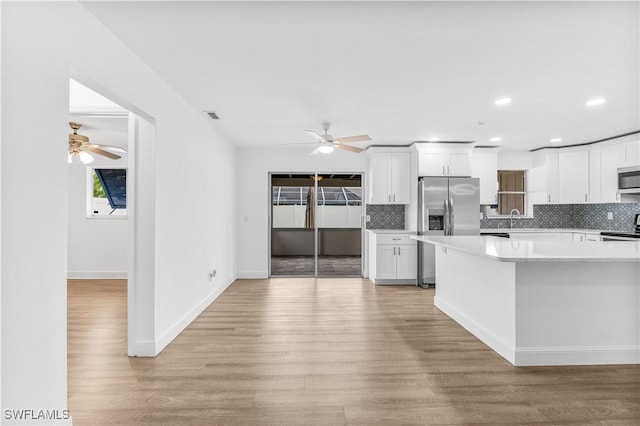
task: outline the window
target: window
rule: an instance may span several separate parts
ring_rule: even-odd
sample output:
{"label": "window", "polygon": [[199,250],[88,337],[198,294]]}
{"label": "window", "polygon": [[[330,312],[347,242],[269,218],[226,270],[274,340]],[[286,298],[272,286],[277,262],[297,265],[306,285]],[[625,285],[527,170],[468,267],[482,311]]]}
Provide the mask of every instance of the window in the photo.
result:
{"label": "window", "polygon": [[104,217],[115,217],[122,218],[127,216],[126,195],[126,180],[127,168],[92,168],[88,167],[87,218]]}
{"label": "window", "polygon": [[517,209],[521,215],[525,215],[526,197],[526,174],[524,170],[498,170],[498,215],[509,215],[512,209]]}

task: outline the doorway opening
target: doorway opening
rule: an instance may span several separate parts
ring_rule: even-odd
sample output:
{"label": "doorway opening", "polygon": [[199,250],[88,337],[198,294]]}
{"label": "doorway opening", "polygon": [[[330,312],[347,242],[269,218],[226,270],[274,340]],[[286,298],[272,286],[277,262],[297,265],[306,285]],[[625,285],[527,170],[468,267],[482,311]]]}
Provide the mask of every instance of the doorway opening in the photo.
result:
{"label": "doorway opening", "polygon": [[270,276],[325,277],[362,277],[363,234],[362,173],[347,173],[275,173],[270,175],[271,222],[270,239]]}

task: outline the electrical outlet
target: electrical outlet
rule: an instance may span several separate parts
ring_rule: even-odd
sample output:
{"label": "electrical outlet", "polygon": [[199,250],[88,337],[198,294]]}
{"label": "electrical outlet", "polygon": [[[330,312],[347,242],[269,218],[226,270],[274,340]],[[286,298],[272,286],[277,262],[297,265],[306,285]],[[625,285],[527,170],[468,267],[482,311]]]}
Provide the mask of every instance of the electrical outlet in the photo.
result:
{"label": "electrical outlet", "polygon": [[613,212],[607,212],[607,219],[609,220],[613,220]]}
{"label": "electrical outlet", "polygon": [[366,215],[366,222],[370,222],[371,221],[371,217],[370,215]]}

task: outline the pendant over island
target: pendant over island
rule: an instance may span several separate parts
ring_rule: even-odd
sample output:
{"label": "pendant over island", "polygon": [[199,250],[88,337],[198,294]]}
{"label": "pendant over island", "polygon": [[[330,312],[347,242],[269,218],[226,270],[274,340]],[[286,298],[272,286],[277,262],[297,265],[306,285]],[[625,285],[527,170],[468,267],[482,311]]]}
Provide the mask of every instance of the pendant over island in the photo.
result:
{"label": "pendant over island", "polygon": [[436,291],[433,304],[515,366],[622,364],[640,364],[640,242],[607,242],[579,243],[559,241],[542,241],[500,238],[491,236],[410,236],[422,243],[436,245]]}

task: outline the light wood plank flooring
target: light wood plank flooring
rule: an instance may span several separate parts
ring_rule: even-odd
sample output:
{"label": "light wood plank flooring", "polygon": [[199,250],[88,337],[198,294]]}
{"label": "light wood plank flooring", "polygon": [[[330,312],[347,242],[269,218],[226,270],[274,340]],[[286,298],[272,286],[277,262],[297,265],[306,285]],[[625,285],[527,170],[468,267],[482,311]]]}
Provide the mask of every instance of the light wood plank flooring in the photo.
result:
{"label": "light wood plank flooring", "polygon": [[237,281],[156,358],[127,358],[126,353],[126,281],[69,281],[68,360],[69,406],[75,425],[137,424],[170,425],[352,425],[521,424],[640,425],[640,366],[599,366],[515,368],[432,306],[434,291],[411,287],[374,287],[369,281],[360,279],[283,279]]}

